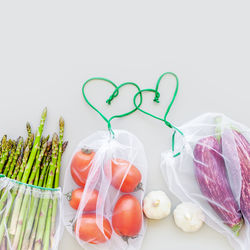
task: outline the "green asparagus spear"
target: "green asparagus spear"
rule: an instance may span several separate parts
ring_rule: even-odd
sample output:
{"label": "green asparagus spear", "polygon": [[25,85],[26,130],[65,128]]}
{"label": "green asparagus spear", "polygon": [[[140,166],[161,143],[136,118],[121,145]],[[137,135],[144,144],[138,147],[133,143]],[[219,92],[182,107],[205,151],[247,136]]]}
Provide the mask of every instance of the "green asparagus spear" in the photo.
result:
{"label": "green asparagus spear", "polygon": [[29,138],[26,138],[26,140],[24,142],[23,148],[25,149],[27,147],[29,140]]}
{"label": "green asparagus spear", "polygon": [[[17,228],[13,243],[13,249],[16,249],[21,250],[24,238],[24,236],[27,232],[27,230],[32,229],[32,227],[36,211],[39,199],[40,198],[36,197],[32,192],[33,192],[32,189],[30,194],[31,196],[31,200],[29,206],[29,210],[27,206],[23,219],[23,221],[21,217],[22,224],[18,224],[17,226],[18,228]],[[34,182],[35,187],[36,186],[38,185],[39,175],[39,169],[38,167],[36,174]],[[21,228],[21,230],[19,229],[20,228]]]}
{"label": "green asparagus spear", "polygon": [[49,141],[50,135],[46,135],[48,136],[43,138],[45,139],[42,141],[42,144],[44,144],[44,143]]}
{"label": "green asparagus spear", "polygon": [[35,177],[34,184],[32,185],[37,186],[38,185],[40,173],[40,169],[38,167],[37,172]]}
{"label": "green asparagus spear", "polygon": [[58,154],[56,170],[55,180],[55,184],[54,186],[55,188],[59,187],[59,178],[61,163],[62,152],[63,148],[62,149],[63,143],[64,127],[64,119],[61,117],[60,116],[59,125],[60,130],[59,135],[59,145]]}
{"label": "green asparagus spear", "polygon": [[31,138],[31,134],[32,134],[31,130],[31,126],[29,122],[27,122],[26,125],[27,132],[28,136],[28,138]]}
{"label": "green asparagus spear", "polygon": [[33,184],[35,176],[36,176],[38,170],[38,174],[39,172],[39,168],[43,157],[46,149],[47,147],[47,142],[45,142],[42,146],[40,153],[32,170],[32,172],[29,178],[29,184]]}
{"label": "green asparagus spear", "polygon": [[22,156],[24,155],[20,154],[19,158],[18,158],[16,166],[13,174],[11,178],[14,179],[16,179],[18,173],[20,169],[22,162]]}
{"label": "green asparagus spear", "polygon": [[52,151],[51,150],[48,152],[48,156],[47,156],[43,165],[42,170],[39,181],[38,186],[43,186],[43,184],[46,174],[49,164],[49,163],[51,159],[51,155]]}
{"label": "green asparagus spear", "polygon": [[11,209],[15,200],[15,195],[17,192],[17,186],[14,186],[12,190],[7,189],[6,191],[5,189],[6,194],[2,196],[7,198],[9,191],[11,194],[11,199],[8,199],[7,202],[6,207],[4,211],[3,217],[0,226],[0,245],[1,245],[5,231],[7,229],[5,229],[8,222],[9,217],[11,212]]}
{"label": "green asparagus spear", "polygon": [[[43,137],[42,137],[40,142],[39,143],[37,150],[36,155],[34,162],[34,163],[38,160],[40,153],[41,148],[43,139]],[[32,172],[33,167],[31,170]]]}
{"label": "green asparagus spear", "polygon": [[47,147],[45,151],[41,166],[40,168],[41,170],[42,171],[44,167],[47,160],[48,155],[51,149],[52,143],[52,141],[48,141],[47,143]]}
{"label": "green asparagus spear", "polygon": [[1,160],[2,150],[2,143],[0,141],[0,158]]}
{"label": "green asparagus spear", "polygon": [[3,168],[6,161],[9,155],[9,151],[10,151],[12,145],[12,141],[10,140],[8,140],[6,144],[5,150],[3,152],[1,157],[0,166],[0,173],[2,173]]}
{"label": "green asparagus spear", "polygon": [[29,123],[27,121],[26,126],[28,136],[25,141],[24,144],[24,148],[26,148],[28,144],[31,137],[31,133],[32,135],[31,131],[31,127]]}
{"label": "green asparagus spear", "polygon": [[[47,250],[49,249],[49,242],[51,245],[52,248],[54,244],[55,231],[56,229],[55,225],[56,221],[56,215],[58,203],[58,201],[57,197],[54,197],[52,207],[52,215],[47,218],[45,233],[44,238],[44,249]],[[59,186],[59,178],[61,163],[61,159],[63,151],[63,146],[64,126],[64,119],[61,117],[59,121],[59,126],[60,130],[59,137],[59,142],[58,155],[57,162],[55,179],[54,188],[58,188]],[[50,228],[50,223],[51,225],[51,231]],[[49,239],[51,239],[51,243],[50,241]],[[51,219],[51,223],[50,221]]]}
{"label": "green asparagus spear", "polygon": [[17,143],[15,142],[13,142],[13,145],[12,145],[10,154],[8,158],[8,160],[5,166],[3,173],[6,177],[9,171],[10,167],[10,166],[13,160],[14,155],[16,151]]}
{"label": "green asparagus spear", "polygon": [[2,190],[2,194],[0,200],[0,211],[3,211],[4,206],[7,198],[8,198],[8,193],[7,195],[6,187]]}
{"label": "green asparagus spear", "polygon": [[[38,203],[39,199],[32,196],[31,199],[29,215],[28,219],[26,219],[27,215],[28,201],[28,197],[25,196],[23,200],[23,201],[18,221],[23,223],[18,223],[13,243],[13,248],[16,249],[16,248],[21,249],[23,243],[27,248],[27,239],[31,231],[35,216]],[[47,148],[47,143],[48,137],[44,139],[42,139],[42,143],[44,143],[42,146],[41,151],[39,155],[36,159],[36,162],[34,167],[33,167],[31,175],[29,179],[29,184],[33,184],[34,179],[35,177],[35,181],[34,185],[38,185],[39,175],[39,168],[43,157]],[[25,238],[24,242],[23,238]]]}
{"label": "green asparagus spear", "polygon": [[1,145],[0,148],[0,158],[1,160],[2,153],[4,150],[6,145],[7,135],[4,135],[2,138],[0,145]]}
{"label": "green asparagus spear", "polygon": [[5,151],[7,139],[7,135],[5,135],[2,137],[1,144],[1,158],[4,151]]}
{"label": "green asparagus spear", "polygon": [[[46,220],[47,214],[47,212],[49,217],[50,213],[52,214],[52,203],[50,198],[44,198],[42,204],[40,216],[37,230],[35,243],[34,248],[36,250],[41,249],[43,244],[42,243],[44,232],[44,227],[45,229],[46,224]],[[52,143],[52,160],[50,164],[49,173],[47,182],[46,187],[49,188],[53,188],[54,178],[55,176],[56,164],[58,152],[58,137],[56,133],[54,133]],[[49,234],[50,232],[50,226],[49,228]]]}
{"label": "green asparagus spear", "polygon": [[[36,213],[34,222],[31,234],[29,240],[28,242],[28,240],[23,243],[23,245],[22,250],[33,250],[34,245],[37,231],[38,224],[41,212],[42,205],[43,201],[42,197],[39,201],[38,207]],[[46,183],[45,184],[44,182],[43,187],[46,187]],[[27,247],[28,245],[28,249]]]}
{"label": "green asparagus spear", "polygon": [[[35,240],[37,232],[38,223],[40,218],[41,210],[43,203],[43,199],[40,199],[34,222],[34,223],[30,237],[30,238],[29,242],[25,240],[23,243],[22,250],[33,250],[34,244],[35,244]],[[63,145],[63,152],[65,151],[68,142],[64,142]],[[47,180],[45,176],[44,179],[43,187],[46,187]],[[51,159],[51,152],[50,150],[49,156]],[[48,171],[46,172],[49,172],[49,167],[48,169],[47,167]],[[46,174],[45,175],[46,177]],[[27,247],[28,246],[30,247]]]}
{"label": "green asparagus spear", "polygon": [[34,134],[32,134],[27,146],[26,147],[24,151],[24,154],[21,166],[20,167],[20,171],[19,171],[16,179],[19,181],[21,181],[25,168],[27,162],[29,157],[30,152],[33,142],[34,138]]}
{"label": "green asparagus spear", "polygon": [[[38,209],[41,209],[41,205],[38,197],[32,197],[32,201],[30,207],[30,211],[25,230],[23,238],[22,246],[23,247],[19,249],[27,250],[29,247],[29,241],[31,234],[34,239],[35,235],[38,219],[35,217],[38,212],[37,218],[39,218],[40,210]],[[48,142],[47,148],[45,152],[43,161],[42,166],[43,164],[42,170],[39,181],[37,185],[42,187],[44,173],[48,166],[51,158],[51,148],[52,142]],[[34,183],[36,186],[37,176],[38,176],[36,173],[36,178]],[[22,241],[22,240],[21,236],[19,242],[19,248],[20,246],[20,241]]]}
{"label": "green asparagus spear", "polygon": [[66,150],[68,143],[68,141],[65,141],[63,144],[62,150],[64,154],[65,149]]}
{"label": "green asparagus spear", "polygon": [[33,134],[31,134],[30,140],[28,142],[29,150],[31,150],[33,146],[34,139],[35,135]]}
{"label": "green asparagus spear", "polygon": [[[31,192],[27,192],[24,196],[19,216],[15,234],[13,242],[13,248],[16,249],[18,248],[18,244],[21,249],[24,231],[26,226],[28,210],[29,206],[29,199],[31,195],[30,207],[30,209],[29,213],[33,213],[32,209],[33,210],[36,210],[36,206],[34,209],[34,197],[33,197]],[[36,157],[36,161],[32,170],[31,175],[30,175],[28,184],[35,185],[39,184],[38,183],[39,177],[39,168],[44,154],[47,147],[47,142],[43,143],[41,150],[40,147],[37,152],[38,157]],[[42,139],[41,141],[42,143],[46,140]],[[29,214],[29,218],[31,218],[30,216]]]}
{"label": "green asparagus spear", "polygon": [[[58,200],[54,197],[54,199],[51,199],[49,202],[48,212],[47,214],[45,230],[43,238],[42,246],[39,248],[36,249],[41,249],[43,245],[43,250],[49,250],[50,240],[51,228],[52,216],[53,212],[53,208],[54,200]],[[36,248],[36,243],[35,246]],[[52,242],[51,243],[52,245]]]}
{"label": "green asparagus spear", "polygon": [[[17,224],[14,238],[13,243],[13,248],[16,249],[20,243],[20,248],[22,244],[19,242],[22,242],[24,230],[26,226],[28,210],[29,206],[29,201],[30,195],[33,195],[29,192],[27,192],[24,196],[19,215]],[[36,162],[35,163],[30,176],[29,179],[28,184],[32,185],[36,185],[38,184],[39,176],[39,168],[45,151],[47,147],[47,142],[45,142],[42,146],[41,150],[40,147],[37,152]],[[31,205],[30,209],[32,214],[32,209],[37,209],[33,207],[34,205],[34,197],[31,197]],[[41,143],[45,140],[43,139],[42,138]],[[37,175],[37,179],[35,179],[36,177]],[[34,184],[34,180],[36,181]]]}
{"label": "green asparagus spear", "polygon": [[[40,154],[42,145],[44,145],[47,141],[48,143],[49,135],[46,137],[42,137],[41,139],[40,146],[37,152],[36,158],[36,162],[37,161]],[[44,154],[45,156],[46,150],[47,148],[46,147]],[[42,166],[43,165],[39,166],[42,167]]]}
{"label": "green asparagus spear", "polygon": [[58,136],[55,132],[53,136],[52,147],[52,161],[51,161],[49,173],[47,182],[46,187],[49,188],[53,188],[54,181],[55,177],[56,165],[58,154]]}
{"label": "green asparagus spear", "polygon": [[33,147],[31,152],[30,155],[28,162],[23,175],[22,180],[23,183],[27,183],[32,167],[36,156],[37,150],[39,145],[43,130],[45,121],[47,114],[47,108],[45,108],[42,113],[40,124],[40,125],[36,134],[36,135]]}
{"label": "green asparagus spear", "polygon": [[18,142],[18,143],[15,154],[14,155],[13,160],[11,164],[10,169],[9,169],[7,177],[11,178],[10,177],[12,176],[14,169],[16,165],[17,160],[19,156],[21,153],[22,146],[23,142],[23,138],[21,137]]}
{"label": "green asparagus spear", "polygon": [[[38,147],[42,134],[47,113],[47,111],[46,107],[42,113],[39,129],[38,127],[38,129],[33,147],[30,154],[29,159],[26,165],[24,173],[21,180],[23,183],[27,183],[33,164],[35,159]],[[16,198],[10,225],[9,232],[10,235],[15,235],[16,230],[16,226],[18,221],[21,206],[23,199],[23,194],[18,192],[18,194]]]}
{"label": "green asparagus spear", "polygon": [[46,186],[49,174],[50,168],[50,166],[48,166],[46,170],[46,172],[44,178],[43,186],[47,187]]}

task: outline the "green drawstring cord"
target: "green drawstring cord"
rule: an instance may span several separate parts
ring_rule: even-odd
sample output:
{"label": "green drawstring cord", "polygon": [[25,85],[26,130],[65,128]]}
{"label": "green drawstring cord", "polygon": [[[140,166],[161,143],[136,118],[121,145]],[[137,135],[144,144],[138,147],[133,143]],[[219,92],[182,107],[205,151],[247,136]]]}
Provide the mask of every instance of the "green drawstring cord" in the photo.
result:
{"label": "green drawstring cord", "polygon": [[[179,80],[176,74],[175,74],[171,72],[164,72],[159,78],[156,84],[156,88],[154,89],[145,89],[141,90],[135,94],[133,101],[136,108],[147,115],[148,115],[156,119],[163,121],[167,127],[168,126],[170,128],[175,130],[172,136],[172,151],[174,154],[175,146],[175,139],[176,131],[180,133],[183,137],[184,136],[183,132],[166,120],[168,114],[174,102],[178,92],[179,86]],[[140,108],[141,104],[139,105],[136,104],[136,100],[138,95],[140,94],[140,96],[141,96],[143,92],[154,92],[155,94],[153,101],[159,103],[160,94],[158,90],[159,88],[160,83],[163,77],[167,75],[173,75],[176,80],[176,87],[171,101],[167,108],[166,112],[163,118],[158,117]],[[175,153],[173,157],[178,157],[176,156],[180,155],[180,152],[176,154]]]}
{"label": "green drawstring cord", "polygon": [[[120,118],[131,114],[137,110],[138,108],[136,107],[130,111],[126,113],[119,115],[115,115],[108,119],[95,107],[90,103],[86,96],[85,91],[85,87],[88,82],[95,80],[101,80],[106,82],[109,83],[115,87],[115,89],[111,96],[107,99],[106,103],[110,105],[113,99],[118,96],[120,88],[126,85],[132,85],[136,87],[139,93],[141,91],[139,87],[136,83],[130,82],[126,82],[117,87],[117,86],[115,83],[108,79],[101,77],[93,77],[95,78],[91,78],[84,82],[83,86],[82,87],[82,93],[85,100],[87,104],[97,112],[106,122],[108,126],[108,129],[112,138],[114,138],[114,131],[112,130],[111,121],[115,118]],[[142,93],[140,93],[140,101],[138,107],[140,107],[142,103]]]}
{"label": "green drawstring cord", "polygon": [[[166,72],[161,75],[157,81],[155,89],[146,89],[140,90],[139,86],[135,83],[131,82],[126,82],[118,86],[115,83],[108,79],[101,77],[96,77],[88,79],[83,85],[82,88],[82,93],[84,98],[88,105],[94,109],[107,123],[112,138],[114,138],[114,131],[112,130],[111,121],[115,118],[120,118],[131,114],[137,110],[137,109],[146,114],[154,118],[162,121],[170,128],[175,130],[172,136],[172,150],[174,153],[175,147],[175,138],[176,132],[180,133],[183,137],[184,135],[181,130],[180,130],[169,122],[166,118],[174,102],[178,92],[179,86],[179,80],[176,74],[175,74],[171,72]],[[138,90],[138,91],[135,95],[133,100],[135,108],[132,110],[126,113],[119,115],[115,115],[108,119],[95,107],[90,103],[85,94],[85,87],[88,82],[92,81],[93,80],[101,80],[109,83],[115,87],[115,89],[111,96],[107,99],[106,103],[110,105],[113,99],[119,95],[119,89],[124,86],[127,85],[131,85],[135,86]],[[164,118],[161,118],[154,115],[141,109],[140,107],[142,103],[142,93],[145,92],[154,92],[155,94],[153,101],[159,103],[160,94],[158,90],[163,77],[167,75],[171,75],[175,78],[176,82],[176,87],[171,101],[167,108]],[[140,96],[140,101],[138,105],[137,106],[136,100],[138,96],[139,94]],[[174,157],[176,157],[181,154],[180,153],[174,154]]]}
{"label": "green drawstring cord", "polygon": [[[177,131],[183,136],[185,135],[179,130],[175,130],[172,136],[172,151],[174,154],[175,148],[175,139],[176,131]],[[177,153],[173,155],[174,158],[180,155],[182,153],[180,152]]]}

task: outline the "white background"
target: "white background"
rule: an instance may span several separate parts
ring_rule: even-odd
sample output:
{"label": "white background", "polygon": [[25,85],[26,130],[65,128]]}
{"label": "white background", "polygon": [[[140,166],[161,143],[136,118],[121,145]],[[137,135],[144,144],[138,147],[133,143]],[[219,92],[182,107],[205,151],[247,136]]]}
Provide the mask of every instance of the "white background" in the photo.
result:
{"label": "white background", "polygon": [[[65,137],[70,142],[63,159],[63,166],[60,185],[63,185],[63,174],[71,154],[78,141],[97,130],[106,128],[105,122],[87,106],[82,97],[81,88],[83,81],[93,76],[104,76],[119,84],[126,81],[138,82],[142,88],[153,88],[158,77],[165,71],[174,71],[180,78],[180,89],[177,99],[169,115],[169,120],[177,126],[207,111],[223,112],[238,121],[250,126],[249,107],[249,92],[250,76],[249,72],[250,50],[249,25],[250,20],[249,9],[249,1],[200,1],[145,1],[75,1],[0,1],[0,135],[7,133],[12,137],[25,134],[25,121],[30,120],[34,130],[38,124],[41,111],[44,106],[48,106],[48,117],[44,134],[57,130],[57,120],[62,114],[66,121]],[[149,222],[142,250],[176,250],[187,249],[198,250],[202,249],[225,250],[231,249],[226,239],[205,225],[199,233],[185,234],[175,227],[172,216],[164,220]],[[135,134],[144,143],[149,165],[149,176],[147,190],[162,189],[168,192],[159,170],[160,153],[170,147],[171,131],[160,122],[137,112],[129,117],[113,121],[113,127],[126,129]],[[105,103],[113,88],[104,84],[93,84],[86,93],[106,114],[122,112],[132,107],[132,97],[135,91],[132,87],[122,90],[120,95],[110,108]],[[152,95],[146,94],[143,107],[162,116],[174,87],[174,81],[165,79],[160,88],[161,94],[161,104],[157,105],[152,102]],[[59,246],[59,250],[80,249],[77,243],[66,231]],[[174,207],[178,202],[170,193]]]}

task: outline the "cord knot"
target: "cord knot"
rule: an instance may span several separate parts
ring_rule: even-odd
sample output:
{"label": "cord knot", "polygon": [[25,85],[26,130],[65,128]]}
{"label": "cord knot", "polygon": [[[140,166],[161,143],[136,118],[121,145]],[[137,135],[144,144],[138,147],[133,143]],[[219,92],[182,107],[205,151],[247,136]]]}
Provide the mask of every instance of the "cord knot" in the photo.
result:
{"label": "cord knot", "polygon": [[[109,106],[110,105],[112,100],[113,100],[113,99],[112,95],[110,98],[106,100],[106,102]],[[112,98],[111,99],[111,97],[112,97]]]}
{"label": "cord knot", "polygon": [[158,103],[159,103],[160,93],[157,91],[155,94],[155,96],[154,101]]}
{"label": "cord knot", "polygon": [[109,99],[106,100],[106,103],[110,105],[112,101],[116,96],[117,98],[118,92],[118,90],[115,90],[111,96],[110,95]]}
{"label": "cord knot", "polygon": [[165,120],[166,121],[164,121],[167,126],[172,129],[173,127],[173,125],[169,122]]}

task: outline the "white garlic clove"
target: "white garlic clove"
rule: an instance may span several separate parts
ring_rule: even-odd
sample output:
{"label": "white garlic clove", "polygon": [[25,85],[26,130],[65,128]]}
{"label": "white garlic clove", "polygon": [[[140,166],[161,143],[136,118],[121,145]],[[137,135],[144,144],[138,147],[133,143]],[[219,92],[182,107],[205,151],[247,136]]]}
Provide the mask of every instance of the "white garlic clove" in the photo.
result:
{"label": "white garlic clove", "polygon": [[174,219],[177,226],[185,232],[195,232],[199,230],[202,227],[205,217],[202,211],[197,205],[190,202],[184,202],[180,204],[179,204],[174,211]]}
{"label": "white garlic clove", "polygon": [[144,213],[147,218],[154,219],[161,219],[166,217],[170,214],[171,208],[171,201],[163,191],[151,191],[151,192],[147,194],[147,195],[144,199],[143,207]]}

